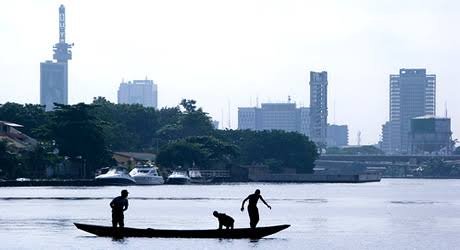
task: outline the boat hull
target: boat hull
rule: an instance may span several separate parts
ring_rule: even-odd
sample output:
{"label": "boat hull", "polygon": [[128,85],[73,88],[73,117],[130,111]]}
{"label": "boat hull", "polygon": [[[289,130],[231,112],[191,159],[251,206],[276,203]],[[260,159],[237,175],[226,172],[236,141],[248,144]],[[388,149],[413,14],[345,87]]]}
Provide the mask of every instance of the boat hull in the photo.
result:
{"label": "boat hull", "polygon": [[166,182],[168,184],[174,184],[181,185],[190,183],[190,179],[184,178],[168,178]]}
{"label": "boat hull", "polygon": [[137,185],[159,185],[164,184],[164,180],[162,177],[158,177],[140,176],[134,176],[133,178],[135,181]]}
{"label": "boat hull", "polygon": [[104,226],[93,225],[74,223],[77,228],[86,232],[103,237],[113,237],[117,238],[128,237],[150,237],[173,238],[204,238],[237,239],[249,238],[250,239],[256,239],[268,236],[288,228],[291,225],[282,225],[263,227],[259,227],[254,229],[248,228],[226,229],[191,230],[173,230],[153,229],[149,228],[145,229],[129,228],[116,228]]}
{"label": "boat hull", "polygon": [[121,178],[96,178],[95,181],[103,185],[136,185],[136,182],[133,180],[135,179]]}

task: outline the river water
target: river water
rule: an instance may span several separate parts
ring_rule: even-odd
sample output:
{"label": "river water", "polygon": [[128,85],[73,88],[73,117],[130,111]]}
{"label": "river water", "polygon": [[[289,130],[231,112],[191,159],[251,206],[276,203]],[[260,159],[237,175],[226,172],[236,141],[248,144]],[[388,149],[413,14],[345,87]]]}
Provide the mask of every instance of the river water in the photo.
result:
{"label": "river water", "polygon": [[109,201],[120,193],[121,187],[0,187],[0,249],[7,249],[460,249],[460,180],[384,179],[379,183],[351,184],[268,184],[264,183],[172,186],[168,185],[154,186],[130,186],[129,208],[125,215],[126,226],[143,228],[202,229],[217,227],[217,222],[212,215],[213,210],[224,212],[235,218],[235,227],[249,227],[248,213],[239,211],[242,199],[259,187],[263,197],[272,207],[272,211],[259,202],[260,225],[291,224],[290,228],[269,237],[255,241],[245,240],[133,238],[118,240],[96,237],[75,228],[72,222],[107,225],[111,223]]}

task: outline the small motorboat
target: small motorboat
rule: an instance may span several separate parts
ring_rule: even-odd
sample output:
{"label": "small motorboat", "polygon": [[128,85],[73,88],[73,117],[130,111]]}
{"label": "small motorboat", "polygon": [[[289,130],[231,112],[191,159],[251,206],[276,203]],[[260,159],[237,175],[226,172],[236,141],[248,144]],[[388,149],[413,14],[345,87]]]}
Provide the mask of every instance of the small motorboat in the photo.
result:
{"label": "small motorboat", "polygon": [[202,174],[200,170],[196,169],[189,169],[188,171],[188,175],[190,178],[190,182],[194,184],[205,184],[213,182],[211,178],[205,178]]}
{"label": "small motorboat", "polygon": [[290,227],[290,225],[280,225],[263,227],[249,228],[221,229],[193,230],[185,230],[155,229],[149,228],[145,229],[131,228],[116,228],[109,226],[103,226],[74,223],[77,228],[84,231],[98,236],[119,238],[126,237],[151,237],[174,238],[208,238],[231,239],[241,239],[245,238],[252,239],[257,239],[271,235]]}
{"label": "small motorboat", "polygon": [[157,185],[164,184],[164,180],[162,176],[158,174],[158,168],[150,165],[138,165],[138,166],[129,172],[129,175],[134,178],[135,181],[137,185]]}
{"label": "small motorboat", "polygon": [[178,171],[173,171],[173,173],[168,176],[166,183],[169,184],[186,184],[190,183],[190,177],[188,176],[186,171],[182,171],[176,170]]}
{"label": "small motorboat", "polygon": [[107,173],[99,175],[95,177],[96,182],[106,185],[135,185],[136,183],[134,179],[128,173],[127,169],[124,167],[115,167],[110,169]]}

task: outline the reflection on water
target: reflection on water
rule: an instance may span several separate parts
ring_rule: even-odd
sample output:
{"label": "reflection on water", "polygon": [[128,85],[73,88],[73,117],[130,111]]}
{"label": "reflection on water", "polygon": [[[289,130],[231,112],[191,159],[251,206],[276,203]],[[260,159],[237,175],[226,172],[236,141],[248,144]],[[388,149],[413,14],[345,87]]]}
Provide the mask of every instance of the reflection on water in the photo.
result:
{"label": "reflection on water", "polygon": [[221,211],[235,218],[235,227],[246,227],[250,224],[247,213],[239,210],[243,198],[257,188],[261,189],[263,196],[274,209],[270,210],[260,204],[260,226],[280,224],[291,224],[290,228],[268,238],[257,240],[176,239],[144,238],[113,239],[96,237],[76,229],[72,223],[77,222],[110,226],[111,217],[109,203],[124,187],[42,187],[0,188],[0,249],[109,249],[113,248],[134,249],[337,249],[453,249],[460,245],[460,214],[460,180],[384,180],[379,183],[355,184],[272,184],[261,183],[200,186],[130,186],[130,206],[124,217],[128,227],[167,229],[208,229],[217,227],[217,222],[212,215],[213,210]]}

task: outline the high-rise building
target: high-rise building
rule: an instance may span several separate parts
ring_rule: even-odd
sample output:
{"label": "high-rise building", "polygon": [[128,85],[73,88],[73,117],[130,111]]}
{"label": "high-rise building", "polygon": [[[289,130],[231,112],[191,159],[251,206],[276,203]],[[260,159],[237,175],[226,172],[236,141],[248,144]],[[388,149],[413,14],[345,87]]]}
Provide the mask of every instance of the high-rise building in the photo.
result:
{"label": "high-rise building", "polygon": [[289,132],[298,132],[308,136],[308,132],[309,108],[296,108],[296,103],[263,103],[260,108],[256,107],[240,107],[238,110],[238,129],[263,130],[281,130]]}
{"label": "high-rise building", "polygon": [[296,107],[296,103],[263,103],[261,106],[261,117],[260,115],[261,123],[261,130],[281,130],[289,132],[296,132],[300,131],[300,127],[299,116],[300,115],[299,111]]}
{"label": "high-rise building", "polygon": [[327,128],[327,146],[330,147],[340,147],[347,146],[348,144],[348,127],[347,125],[343,125],[329,124]]}
{"label": "high-rise building", "polygon": [[381,149],[385,152],[391,152],[391,147],[392,149],[391,142],[391,124],[388,120],[386,123],[382,125],[382,131],[380,145],[381,145]]}
{"label": "high-rise building", "polygon": [[57,61],[47,61],[40,63],[40,104],[45,105],[48,112],[54,108],[54,103],[64,104],[68,104],[68,60],[72,59],[71,47],[74,45],[66,43],[65,38],[65,7],[60,4],[59,11],[59,42],[54,45],[53,50],[54,51],[53,58]]}
{"label": "high-rise building", "polygon": [[328,86],[327,71],[321,72],[310,72],[310,136],[313,141],[318,145],[318,148],[325,148],[327,144],[327,118],[328,114],[327,101],[327,84]]}
{"label": "high-rise building", "polygon": [[299,108],[300,114],[300,133],[301,133],[307,136],[310,136],[310,108],[308,107],[301,107]]}
{"label": "high-rise building", "polygon": [[118,94],[118,104],[140,104],[146,107],[151,107],[158,108],[158,96],[157,85],[151,80],[137,80],[126,82],[122,82],[119,87]]}
{"label": "high-rise building", "polygon": [[260,108],[254,107],[239,107],[238,110],[238,129],[242,129],[242,130],[246,129],[253,130],[261,130],[260,121],[260,112],[261,112]]}
{"label": "high-rise building", "polygon": [[399,75],[390,75],[390,121],[382,128],[386,131],[382,131],[384,149],[389,153],[409,153],[409,136],[411,119],[416,117],[430,115],[434,116],[436,109],[436,75],[432,74],[426,74],[426,69],[400,69]]}

